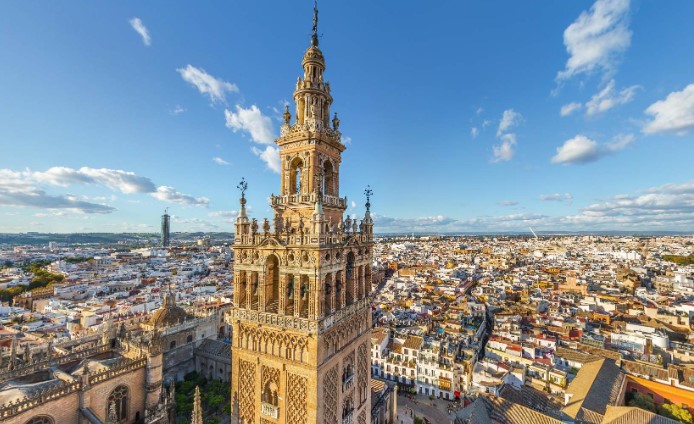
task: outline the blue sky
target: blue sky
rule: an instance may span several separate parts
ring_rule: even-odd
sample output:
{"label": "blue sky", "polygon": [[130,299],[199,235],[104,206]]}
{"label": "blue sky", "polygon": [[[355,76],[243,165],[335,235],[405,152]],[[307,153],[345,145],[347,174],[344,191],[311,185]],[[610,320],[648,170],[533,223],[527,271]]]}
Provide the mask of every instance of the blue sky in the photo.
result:
{"label": "blue sky", "polygon": [[[341,169],[341,194],[350,200],[349,214],[363,215],[363,188],[369,183],[374,190],[373,206],[378,231],[525,231],[529,225],[538,230],[691,230],[694,226],[694,24],[694,1],[672,0],[665,8],[660,2],[632,0],[562,1],[508,1],[460,2],[321,2],[319,30],[334,100],[347,146]],[[281,109],[291,97],[311,31],[312,2],[278,1],[171,2],[1,2],[0,11],[0,232],[157,231],[160,213],[169,206],[175,231],[230,231],[238,202],[237,182],[244,176],[249,182],[249,201],[254,217],[271,216],[266,197],[279,189],[272,138],[278,135]]]}

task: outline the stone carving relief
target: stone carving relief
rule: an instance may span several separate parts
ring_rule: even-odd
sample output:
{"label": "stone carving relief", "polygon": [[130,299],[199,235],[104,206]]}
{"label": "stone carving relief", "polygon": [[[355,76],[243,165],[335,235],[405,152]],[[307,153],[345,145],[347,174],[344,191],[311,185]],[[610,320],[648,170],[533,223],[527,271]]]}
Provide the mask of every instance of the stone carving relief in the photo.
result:
{"label": "stone carving relief", "polygon": [[255,410],[255,404],[254,400],[255,390],[255,364],[248,361],[240,360],[239,367],[239,415],[242,420],[244,419],[248,422],[254,422],[255,420],[254,414]]}
{"label": "stone carving relief", "polygon": [[326,373],[323,388],[323,397],[325,401],[324,418],[324,422],[327,424],[338,424],[338,366],[336,365]]}
{"label": "stone carving relief", "polygon": [[306,377],[288,373],[287,392],[287,422],[294,424],[304,424],[308,422],[306,401],[307,395],[307,379]]}

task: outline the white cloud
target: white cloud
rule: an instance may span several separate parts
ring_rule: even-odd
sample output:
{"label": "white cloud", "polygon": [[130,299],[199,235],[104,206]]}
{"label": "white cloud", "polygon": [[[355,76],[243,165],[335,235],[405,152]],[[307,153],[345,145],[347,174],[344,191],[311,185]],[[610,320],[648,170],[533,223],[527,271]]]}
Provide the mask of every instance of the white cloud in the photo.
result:
{"label": "white cloud", "polygon": [[110,213],[116,210],[113,207],[79,200],[70,195],[48,195],[45,191],[38,189],[33,189],[26,192],[12,192],[0,190],[0,205],[6,206],[25,207],[44,209],[68,209],[83,213],[90,214],[96,213],[101,214]]}
{"label": "white cloud", "polygon": [[663,229],[673,230],[678,229],[690,230],[694,225],[694,180],[680,184],[668,184],[647,189],[638,194],[625,194],[614,196],[606,201],[592,204],[582,209],[580,214],[566,217],[561,221],[566,225],[573,225],[591,228],[606,228],[611,229],[620,228],[625,229],[632,228],[636,230]]}
{"label": "white cloud", "polygon": [[446,226],[457,222],[457,220],[443,215],[439,215],[413,218],[398,218],[388,217],[373,213],[372,217],[374,221],[374,225],[379,228],[379,232],[386,228],[389,231],[419,231],[426,230],[439,231]]}
{"label": "white cloud", "polygon": [[613,141],[605,146],[605,150],[609,153],[614,153],[622,150],[632,143],[635,139],[635,136],[632,134],[622,134],[624,135],[619,135],[615,137]]}
{"label": "white cloud", "polygon": [[[101,168],[82,167],[78,169],[66,167],[52,167],[45,171],[13,171],[9,169],[0,169],[0,204],[19,206],[72,209],[87,213],[108,213],[114,211],[113,207],[101,204],[88,202],[89,198],[83,195],[81,200],[72,195],[49,195],[39,186],[44,185],[66,187],[73,185],[93,185],[102,186],[128,194],[149,194],[160,200],[181,204],[207,206],[209,200],[203,197],[195,198],[191,196],[177,192],[174,188],[166,186],[156,186],[149,178],[137,175],[129,171]],[[98,196],[91,199],[97,201],[114,201],[115,197]]]}
{"label": "white cloud", "polygon": [[591,116],[608,110],[618,105],[626,104],[632,100],[639,86],[635,85],[625,88],[618,92],[615,91],[615,80],[611,79],[602,90],[594,95],[586,104],[586,115]]}
{"label": "white cloud", "polygon": [[511,160],[515,153],[515,147],[517,143],[516,134],[508,132],[522,121],[522,115],[516,112],[512,109],[508,109],[504,111],[500,120],[496,136],[500,139],[501,143],[493,146],[493,156],[491,162],[493,163],[497,163]]}
{"label": "white cloud", "polygon": [[584,11],[564,32],[564,43],[570,56],[563,71],[558,72],[557,81],[565,80],[582,73],[588,74],[600,70],[607,75],[614,73],[614,68],[622,53],[630,46],[631,38],[631,32],[629,28],[629,16],[630,0],[597,0],[588,11]]}
{"label": "white cloud", "polygon": [[563,193],[565,194],[557,193],[553,193],[551,194],[543,194],[539,196],[539,200],[543,201],[564,202],[571,204],[573,200],[573,195],[570,193]]}
{"label": "white cloud", "polygon": [[148,30],[143,23],[140,18],[136,17],[130,19],[129,22],[131,26],[141,37],[144,45],[149,46],[151,45],[151,38]]}
{"label": "white cloud", "polygon": [[229,165],[229,162],[219,157],[213,157],[212,160],[215,163],[221,165]]}
{"label": "white cloud", "polygon": [[515,126],[516,126],[521,122],[522,118],[520,114],[516,112],[512,109],[508,109],[503,112],[497,131],[497,137],[501,137],[505,133],[506,133]]}
{"label": "white cloud", "polygon": [[103,185],[109,188],[120,191],[125,194],[140,193],[149,193],[155,190],[155,185],[149,178],[136,175],[135,173],[127,171],[104,168],[97,168],[83,167],[76,169],[65,167],[53,167],[43,172],[34,172],[28,175],[31,179],[40,183],[45,183],[65,187],[72,184],[90,184]]}
{"label": "white cloud", "polygon": [[672,92],[663,100],[658,101],[652,104],[646,109],[645,113],[651,116],[652,120],[645,125],[643,132],[647,134],[668,133],[679,135],[684,135],[694,131],[694,84],[690,84],[681,91]]}
{"label": "white cloud", "polygon": [[355,201],[351,201],[351,207],[352,209],[356,209],[357,205]]}
{"label": "white cloud", "polygon": [[515,146],[517,142],[515,134],[505,134],[501,136],[501,144],[495,145],[493,147],[493,157],[492,162],[495,163],[511,160],[515,153]]}
{"label": "white cloud", "polygon": [[568,140],[561,146],[557,148],[557,152],[550,162],[554,163],[571,164],[578,163],[585,163],[597,160],[600,157],[598,143],[582,135],[578,135],[573,138]]}
{"label": "white cloud", "polygon": [[172,115],[178,115],[183,113],[187,110],[178,104],[171,112]]}
{"label": "white cloud", "polygon": [[272,146],[268,146],[263,150],[256,147],[252,145],[251,149],[253,153],[262,159],[270,170],[278,174],[280,173],[281,169],[281,163],[279,153],[279,149]]}
{"label": "white cloud", "polygon": [[479,132],[478,128],[477,127],[473,127],[470,132],[472,137],[472,138],[476,138],[478,136]]}
{"label": "white cloud", "polygon": [[210,212],[209,211],[208,216],[213,217],[230,218],[234,218],[238,217],[239,212],[235,210],[231,210],[233,211],[216,211]]}
{"label": "white cloud", "polygon": [[158,186],[155,192],[151,193],[152,197],[165,202],[170,203],[207,207],[209,204],[209,199],[205,197],[195,197],[178,192],[173,187],[167,186]]}
{"label": "white cloud", "polygon": [[578,135],[573,138],[568,140],[561,146],[557,148],[557,153],[551,160],[552,163],[565,164],[582,164],[595,161],[605,156],[621,151],[634,141],[633,133],[624,135],[619,135],[610,143],[603,145],[582,135]]}
{"label": "white cloud", "polygon": [[342,143],[345,145],[350,145],[352,142],[352,138],[348,136],[344,135],[342,135],[341,138]]}
{"label": "white cloud", "polygon": [[183,79],[198,89],[199,93],[208,95],[210,99],[213,103],[218,102],[226,102],[226,93],[234,93],[238,92],[238,87],[234,84],[214,77],[201,68],[197,68],[189,64],[184,68],[176,69]]}
{"label": "white cloud", "polygon": [[502,143],[492,146],[492,163],[505,162],[511,160],[516,152],[515,148],[516,144],[516,134],[508,132],[523,121],[523,116],[512,109],[506,109],[499,120],[499,126],[496,131],[496,136]]}
{"label": "white cloud", "polygon": [[219,228],[219,225],[212,223],[208,221],[197,218],[183,218],[179,216],[173,215],[171,217],[172,223],[177,224],[183,227],[182,230],[186,231],[215,230]]}
{"label": "white cloud", "polygon": [[560,114],[563,117],[568,116],[575,112],[576,111],[580,110],[582,106],[582,104],[578,102],[573,102],[564,105],[561,107]]}
{"label": "white cloud", "polygon": [[502,201],[497,204],[500,206],[507,207],[514,206],[518,205],[519,202],[510,200],[505,200],[507,201]]}
{"label": "white cloud", "polygon": [[248,108],[244,108],[236,104],[236,113],[225,109],[226,126],[236,132],[240,130],[249,133],[253,141],[260,144],[264,144],[268,145],[273,143],[275,138],[272,121],[269,117],[263,115],[257,106],[253,105]]}

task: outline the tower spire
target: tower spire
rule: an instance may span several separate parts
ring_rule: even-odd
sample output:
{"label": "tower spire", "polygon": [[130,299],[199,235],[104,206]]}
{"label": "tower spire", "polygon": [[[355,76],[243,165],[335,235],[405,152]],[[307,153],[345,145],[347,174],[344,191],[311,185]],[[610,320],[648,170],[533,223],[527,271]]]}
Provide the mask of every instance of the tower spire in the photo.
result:
{"label": "tower spire", "polygon": [[315,47],[318,47],[319,42],[318,41],[318,36],[317,32],[318,24],[318,15],[317,0],[314,0],[314,4],[313,25],[313,31],[311,41],[311,45]]}

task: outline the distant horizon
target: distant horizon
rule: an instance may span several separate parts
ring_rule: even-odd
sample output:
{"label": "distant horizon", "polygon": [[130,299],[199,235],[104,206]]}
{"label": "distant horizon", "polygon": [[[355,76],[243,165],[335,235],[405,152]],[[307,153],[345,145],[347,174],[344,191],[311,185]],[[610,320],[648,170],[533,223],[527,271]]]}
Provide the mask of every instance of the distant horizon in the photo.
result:
{"label": "distant horizon", "polygon": [[[612,234],[617,235],[637,235],[641,236],[656,235],[667,235],[694,236],[694,230],[689,231],[669,230],[643,230],[637,231],[623,230],[579,231],[559,230],[534,230],[536,234],[549,235],[608,235]],[[374,232],[374,236],[410,236],[413,234],[416,236],[431,236],[486,235],[513,235],[534,237],[530,231],[525,232],[509,230],[510,231],[473,231],[439,232],[407,231],[401,232]],[[0,236],[7,235],[40,235],[44,236],[57,235],[63,236],[68,235],[97,235],[101,234],[110,235],[134,235],[159,237],[161,233],[155,232],[100,232],[96,231],[84,232],[44,232],[29,231],[25,232],[0,232]],[[234,235],[234,231],[171,231],[170,234],[175,235],[197,234],[214,235],[218,235],[225,234]]]}

